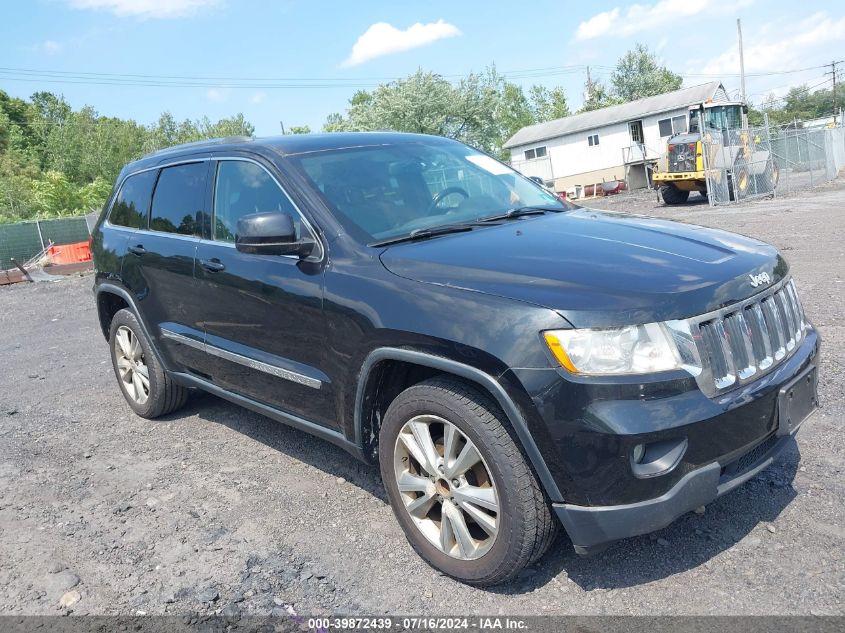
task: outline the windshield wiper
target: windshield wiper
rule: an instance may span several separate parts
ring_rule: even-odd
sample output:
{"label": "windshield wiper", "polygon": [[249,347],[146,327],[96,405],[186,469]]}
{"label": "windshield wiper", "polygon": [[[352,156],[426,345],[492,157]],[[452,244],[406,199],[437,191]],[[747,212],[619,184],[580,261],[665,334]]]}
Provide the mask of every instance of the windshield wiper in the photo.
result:
{"label": "windshield wiper", "polygon": [[567,210],[564,208],[537,206],[523,206],[510,209],[503,213],[478,219],[479,222],[490,222],[506,220],[531,215],[540,215],[549,212],[561,212]]}
{"label": "windshield wiper", "polygon": [[429,238],[453,233],[470,231],[477,225],[471,224],[452,224],[443,226],[430,228],[419,228],[412,231],[406,235],[389,238],[367,244],[371,247],[383,246],[392,244]]}

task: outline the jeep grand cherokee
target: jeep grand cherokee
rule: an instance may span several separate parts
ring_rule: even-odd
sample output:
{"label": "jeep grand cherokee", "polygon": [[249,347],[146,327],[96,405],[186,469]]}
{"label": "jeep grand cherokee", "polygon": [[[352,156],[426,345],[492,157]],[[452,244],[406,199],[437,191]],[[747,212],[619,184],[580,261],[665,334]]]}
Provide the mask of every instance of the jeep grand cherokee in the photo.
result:
{"label": "jeep grand cherokee", "polygon": [[434,567],[469,584],[486,585],[508,580],[549,548],[561,523],[578,553],[595,551],[618,539],[654,531],[739,485],[766,467],[816,406],[817,333],[807,321],[786,262],[772,246],[719,230],[573,206],[491,157],[455,141],[422,135],[360,133],[210,141],[160,151],[124,167],[93,234],[96,301],[118,383],[130,407],[140,416],[153,419],[182,407],[192,387],[206,391],[335,443],[365,462],[377,463],[393,510],[413,548]]}

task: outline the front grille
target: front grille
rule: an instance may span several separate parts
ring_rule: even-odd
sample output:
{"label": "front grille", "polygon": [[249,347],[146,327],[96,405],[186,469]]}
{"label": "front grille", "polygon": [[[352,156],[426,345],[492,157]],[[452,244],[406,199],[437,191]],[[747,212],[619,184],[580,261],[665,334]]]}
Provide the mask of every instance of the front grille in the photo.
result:
{"label": "front grille", "polygon": [[714,315],[706,315],[697,320],[698,333],[694,335],[703,367],[699,382],[705,390],[715,394],[743,384],[760,377],[791,355],[801,342],[805,331],[805,317],[792,279],[750,299],[720,311]]}
{"label": "front grille", "polygon": [[772,435],[752,449],[721,469],[721,476],[734,477],[743,473],[756,466],[770,450],[774,447],[778,440],[777,436]]}
{"label": "front grille", "polygon": [[669,172],[684,172],[695,171],[695,163],[696,155],[695,144],[680,143],[670,146],[669,157]]}

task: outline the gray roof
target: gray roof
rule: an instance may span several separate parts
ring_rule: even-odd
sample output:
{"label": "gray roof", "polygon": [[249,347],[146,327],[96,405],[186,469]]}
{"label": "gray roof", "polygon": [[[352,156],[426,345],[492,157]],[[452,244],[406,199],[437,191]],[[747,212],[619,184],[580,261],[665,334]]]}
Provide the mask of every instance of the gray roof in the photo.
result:
{"label": "gray roof", "polygon": [[714,97],[720,88],[724,91],[721,82],[713,81],[667,93],[597,110],[586,112],[525,127],[520,130],[505,143],[504,147],[509,148],[541,141],[581,131],[593,129],[616,123],[638,119],[648,115],[684,108]]}

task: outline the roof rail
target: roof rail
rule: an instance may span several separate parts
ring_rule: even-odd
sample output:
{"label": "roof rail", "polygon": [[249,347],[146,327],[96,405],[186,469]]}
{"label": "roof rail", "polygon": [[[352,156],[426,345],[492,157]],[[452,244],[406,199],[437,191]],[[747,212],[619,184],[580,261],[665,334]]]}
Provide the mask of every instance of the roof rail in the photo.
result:
{"label": "roof rail", "polygon": [[254,140],[254,136],[231,136],[208,139],[180,144],[156,150],[145,155],[143,158],[149,158],[189,148],[199,148],[207,146],[212,146],[233,143],[239,143],[250,142]]}

